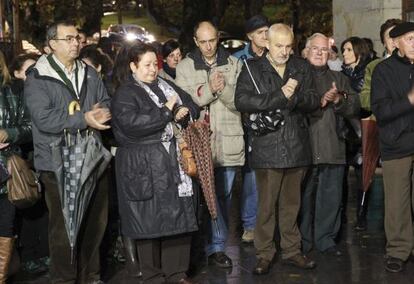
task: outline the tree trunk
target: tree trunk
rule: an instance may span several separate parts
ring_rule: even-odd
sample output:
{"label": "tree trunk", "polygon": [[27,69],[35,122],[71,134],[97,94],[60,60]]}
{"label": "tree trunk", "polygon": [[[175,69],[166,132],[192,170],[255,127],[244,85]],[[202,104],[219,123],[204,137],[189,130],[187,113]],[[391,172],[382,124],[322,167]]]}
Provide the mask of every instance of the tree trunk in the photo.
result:
{"label": "tree trunk", "polygon": [[122,18],[122,14],[123,2],[125,1],[121,0],[117,0],[117,14],[118,24],[122,24],[123,22]]}
{"label": "tree trunk", "polygon": [[86,35],[91,35],[96,32],[100,33],[101,29],[101,21],[103,13],[102,2],[102,0],[82,0],[82,4],[81,11],[84,15],[82,29],[88,34]]}
{"label": "tree trunk", "polygon": [[246,20],[247,20],[253,16],[262,13],[262,9],[264,4],[264,0],[244,0],[245,11],[244,14]]}
{"label": "tree trunk", "polygon": [[221,21],[221,20],[225,13],[230,1],[228,0],[215,0],[214,3],[214,9],[212,9],[211,21],[217,26],[219,26]]}
{"label": "tree trunk", "polygon": [[183,0],[183,19],[181,33],[179,39],[180,42],[184,51],[188,51],[194,48],[195,44],[193,40],[193,29],[195,25],[199,22],[203,20],[207,20],[210,18],[209,11],[211,11],[211,2],[208,0]]}
{"label": "tree trunk", "polygon": [[2,39],[5,35],[5,25],[4,8],[4,0],[0,0],[0,36]]}
{"label": "tree trunk", "polygon": [[177,25],[176,25],[169,20],[168,15],[163,6],[163,2],[161,0],[161,3],[157,5],[151,0],[146,0],[146,7],[147,13],[151,20],[157,24],[166,27],[177,27]]}
{"label": "tree trunk", "polygon": [[76,9],[75,2],[74,0],[55,0],[54,3],[55,8],[54,9],[54,22],[59,21],[67,19],[67,15],[71,15],[71,18],[75,20],[78,18]]}
{"label": "tree trunk", "polygon": [[136,17],[141,17],[142,15],[141,9],[143,9],[143,7],[141,1],[136,1],[135,13]]}
{"label": "tree trunk", "polygon": [[300,0],[291,0],[292,21],[292,26],[294,33],[298,32],[299,26],[300,8]]}
{"label": "tree trunk", "polygon": [[13,30],[14,50],[14,55],[20,54],[22,51],[22,44],[20,34],[19,15],[19,0],[13,0],[12,4],[13,6],[12,12],[13,14]]}

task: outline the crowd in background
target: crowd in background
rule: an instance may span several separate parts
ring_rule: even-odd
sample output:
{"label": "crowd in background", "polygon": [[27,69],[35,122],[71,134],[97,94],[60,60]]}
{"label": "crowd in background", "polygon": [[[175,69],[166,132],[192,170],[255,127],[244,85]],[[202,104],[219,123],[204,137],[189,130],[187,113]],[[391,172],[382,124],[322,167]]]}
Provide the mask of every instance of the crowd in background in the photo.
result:
{"label": "crowd in background", "polygon": [[[323,254],[339,257],[343,254],[335,241],[346,216],[349,168],[353,167],[357,182],[354,189],[358,194],[355,230],[367,230],[367,203],[362,190],[363,157],[360,120],[378,116],[381,143],[381,151],[385,151],[386,164],[413,154],[404,144],[394,151],[385,141],[384,134],[398,106],[407,117],[396,126],[399,132],[393,143],[411,131],[410,108],[391,101],[388,110],[384,105],[386,93],[371,100],[375,83],[384,78],[373,69],[390,63],[389,57],[411,60],[410,50],[404,52],[403,40],[414,31],[412,26],[397,19],[389,19],[379,28],[384,50],[381,58],[377,57],[370,39],[353,36],[343,41],[338,49],[326,35],[317,33],[309,37],[300,57],[294,54],[294,34],[287,25],[269,23],[265,16],[257,15],[246,21],[245,30],[248,42],[243,49],[232,55],[219,44],[218,29],[209,22],[198,23],[194,28],[195,49],[184,55],[177,40],[169,40],[160,45],[136,41],[119,43],[103,38],[96,44],[88,44],[86,35],[69,22],[59,22],[48,33],[43,55],[21,53],[8,64],[0,52],[0,161],[6,165],[8,152],[19,153],[38,171],[45,188],[41,201],[31,208],[18,210],[8,200],[5,185],[0,188],[0,284],[13,272],[13,252],[17,249],[23,269],[33,274],[50,270],[52,282],[100,283],[99,257],[103,269],[109,260],[125,262],[129,276],[153,283],[191,283],[187,275],[207,258],[208,264],[224,268],[232,267],[232,260],[225,252],[229,225],[232,190],[239,169],[242,177],[241,206],[242,242],[254,244],[258,261],[252,272],[258,275],[267,274],[273,265],[276,248],[274,231],[278,224],[282,262],[303,269],[313,269],[317,264],[306,255],[314,248]],[[72,127],[100,129],[103,144],[115,157],[98,183],[91,215],[85,223],[85,239],[94,236],[95,243],[80,244],[78,259],[88,268],[69,269],[70,261],[61,220],[57,194],[53,190],[56,185],[48,160],[46,145],[61,136],[61,130]],[[177,132],[193,120],[205,121],[209,126],[217,201],[217,219],[212,220],[207,212],[199,181],[187,175],[179,161],[182,153],[177,143]],[[399,215],[387,216],[388,209],[398,207],[400,201],[395,200],[386,211],[387,258],[384,268],[396,273],[402,270],[412,248],[412,232],[407,232],[408,219],[397,225],[393,223]],[[66,108],[66,99],[56,99],[60,85],[71,85],[71,95],[81,101],[82,110],[73,119],[59,114],[59,104]],[[403,250],[397,241],[398,230],[404,231],[407,242]],[[66,76],[58,78],[60,67]]]}

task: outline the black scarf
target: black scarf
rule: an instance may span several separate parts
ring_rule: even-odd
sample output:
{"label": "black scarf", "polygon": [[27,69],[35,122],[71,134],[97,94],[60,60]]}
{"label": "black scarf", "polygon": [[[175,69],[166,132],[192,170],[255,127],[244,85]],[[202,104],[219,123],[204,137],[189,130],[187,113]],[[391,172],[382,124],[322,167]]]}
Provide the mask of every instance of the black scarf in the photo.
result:
{"label": "black scarf", "polygon": [[163,62],[163,70],[170,76],[174,79],[176,78],[176,70],[175,68],[171,68],[166,62]]}

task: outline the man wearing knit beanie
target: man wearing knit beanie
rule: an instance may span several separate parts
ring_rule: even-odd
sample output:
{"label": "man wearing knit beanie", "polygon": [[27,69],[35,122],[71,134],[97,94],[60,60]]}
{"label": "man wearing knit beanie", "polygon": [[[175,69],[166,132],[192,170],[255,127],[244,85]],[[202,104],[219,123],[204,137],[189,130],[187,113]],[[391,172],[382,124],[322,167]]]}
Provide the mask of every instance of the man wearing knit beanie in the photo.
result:
{"label": "man wearing knit beanie", "polygon": [[249,42],[244,49],[237,52],[232,55],[238,58],[244,55],[248,58],[257,57],[262,56],[265,50],[265,46],[267,39],[267,33],[269,26],[269,21],[265,16],[261,15],[255,15],[245,22],[245,31]]}
{"label": "man wearing knit beanie", "polygon": [[[255,174],[253,170],[248,166],[248,162],[246,161],[242,169],[243,183],[241,202],[241,218],[244,231],[242,237],[242,242],[247,243],[252,243],[254,240],[254,230],[256,222],[257,204],[257,194]],[[269,23],[267,18],[262,15],[255,15],[245,22],[245,29],[247,37],[250,41],[243,50],[236,52],[233,56],[240,59],[243,55],[247,58],[261,57],[265,52],[267,37],[267,32],[269,28]],[[245,141],[248,145],[247,137],[245,135]],[[249,147],[245,147],[247,151]],[[246,153],[246,157],[248,157],[248,153]]]}

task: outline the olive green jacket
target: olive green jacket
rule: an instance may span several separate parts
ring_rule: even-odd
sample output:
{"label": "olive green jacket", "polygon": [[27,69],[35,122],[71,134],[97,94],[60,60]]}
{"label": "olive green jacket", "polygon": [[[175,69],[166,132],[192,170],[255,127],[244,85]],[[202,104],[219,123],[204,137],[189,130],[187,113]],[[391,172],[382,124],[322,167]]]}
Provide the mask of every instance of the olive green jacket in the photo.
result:
{"label": "olive green jacket", "polygon": [[370,101],[371,93],[371,80],[372,74],[375,68],[383,59],[384,58],[378,58],[369,63],[366,67],[365,71],[364,84],[361,91],[360,96],[361,108],[365,109],[366,110],[371,111]]}

